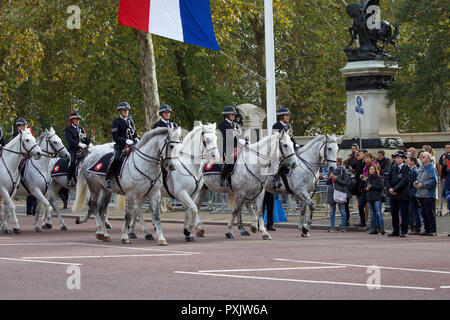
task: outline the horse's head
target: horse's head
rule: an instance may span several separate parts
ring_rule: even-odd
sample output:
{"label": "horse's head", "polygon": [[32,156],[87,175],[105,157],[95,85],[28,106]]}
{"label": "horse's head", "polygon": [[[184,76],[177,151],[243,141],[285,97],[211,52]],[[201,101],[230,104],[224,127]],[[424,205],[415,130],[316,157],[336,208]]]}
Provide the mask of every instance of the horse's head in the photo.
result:
{"label": "horse's head", "polygon": [[20,132],[20,149],[22,153],[24,151],[26,155],[31,155],[36,159],[40,159],[42,152],[41,148],[37,145],[36,140],[29,129],[27,129],[24,131],[19,130]]}
{"label": "horse's head", "polygon": [[174,171],[177,166],[176,160],[177,162],[179,154],[180,149],[179,147],[181,144],[181,128],[173,129],[169,127],[167,137],[163,143],[162,147],[160,148],[162,161],[162,166],[168,171]]}
{"label": "horse's head", "polygon": [[293,144],[288,134],[284,131],[283,131],[278,134],[279,151],[280,149],[281,155],[281,161],[285,161],[287,164],[289,168],[293,169],[298,166],[297,157],[295,156],[295,152]]}
{"label": "horse's head", "polygon": [[45,137],[46,148],[46,152],[52,155],[58,156],[63,159],[66,160],[70,158],[70,154],[69,153],[65,147],[61,139],[55,132],[52,126],[49,131],[46,129],[44,133]]}
{"label": "horse's head", "polygon": [[326,134],[325,133],[324,139],[323,146],[320,150],[320,155],[321,159],[325,162],[325,168],[326,168],[328,172],[333,172],[336,168],[336,163],[337,155],[339,148],[337,144],[341,142],[342,138],[338,139],[337,138],[334,134],[330,136]]}
{"label": "horse's head", "polygon": [[202,141],[203,153],[206,153],[207,159],[213,162],[214,163],[216,163],[220,161],[220,155],[217,144],[216,126],[216,122],[215,124],[201,125],[202,131]]}

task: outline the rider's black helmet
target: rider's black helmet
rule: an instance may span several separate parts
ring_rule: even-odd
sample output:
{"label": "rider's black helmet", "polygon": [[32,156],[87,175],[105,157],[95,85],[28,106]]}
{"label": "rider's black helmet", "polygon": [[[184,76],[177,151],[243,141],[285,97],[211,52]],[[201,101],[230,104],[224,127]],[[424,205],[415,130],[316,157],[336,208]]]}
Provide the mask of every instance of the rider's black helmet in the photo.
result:
{"label": "rider's black helmet", "polygon": [[117,107],[117,110],[125,109],[126,110],[130,110],[131,108],[130,104],[127,102],[120,102]]}
{"label": "rider's black helmet", "polygon": [[16,126],[21,125],[27,125],[27,121],[23,118],[18,118],[16,121]]}
{"label": "rider's black helmet", "polygon": [[288,108],[284,107],[280,107],[277,111],[276,116],[277,114],[277,118],[281,118],[280,117],[285,115],[290,114],[290,110]]}
{"label": "rider's black helmet", "polygon": [[159,115],[161,116],[163,112],[172,112],[172,108],[168,105],[166,104],[164,104],[160,106],[159,109]]}
{"label": "rider's black helmet", "polygon": [[229,105],[228,105],[224,107],[222,111],[222,115],[225,116],[230,115],[234,115],[232,114],[236,115],[238,114],[236,110],[233,106]]}
{"label": "rider's black helmet", "polygon": [[69,117],[69,120],[77,119],[81,120],[81,117],[78,112],[75,111],[71,113]]}

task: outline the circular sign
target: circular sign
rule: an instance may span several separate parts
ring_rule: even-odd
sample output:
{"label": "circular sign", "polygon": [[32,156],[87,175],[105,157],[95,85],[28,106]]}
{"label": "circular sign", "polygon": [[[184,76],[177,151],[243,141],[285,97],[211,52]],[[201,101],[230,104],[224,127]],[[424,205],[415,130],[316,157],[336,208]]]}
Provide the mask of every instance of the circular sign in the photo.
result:
{"label": "circular sign", "polygon": [[56,165],[53,170],[54,173],[57,173],[60,169],[60,165]]}
{"label": "circular sign", "polygon": [[94,168],[95,171],[100,171],[102,169],[103,165],[103,163],[98,163]]}
{"label": "circular sign", "polygon": [[211,162],[209,162],[205,164],[205,170],[207,171],[211,170],[212,166],[213,168],[213,163]]}

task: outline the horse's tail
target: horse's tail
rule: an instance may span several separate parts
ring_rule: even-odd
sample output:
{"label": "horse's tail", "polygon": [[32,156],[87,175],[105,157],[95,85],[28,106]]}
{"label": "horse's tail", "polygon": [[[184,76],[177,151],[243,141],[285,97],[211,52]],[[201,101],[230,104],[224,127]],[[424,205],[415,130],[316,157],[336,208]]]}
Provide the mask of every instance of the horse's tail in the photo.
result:
{"label": "horse's tail", "polygon": [[118,195],[117,198],[117,205],[116,209],[123,211],[125,210],[125,204],[126,196],[122,195]]}
{"label": "horse's tail", "polygon": [[86,201],[88,193],[88,189],[86,179],[83,173],[82,174],[82,170],[80,167],[77,179],[76,193],[76,197],[74,203],[72,207],[72,212],[76,213],[82,210]]}
{"label": "horse's tail", "polygon": [[234,193],[229,193],[228,196],[228,203],[229,207],[233,209],[234,207]]}

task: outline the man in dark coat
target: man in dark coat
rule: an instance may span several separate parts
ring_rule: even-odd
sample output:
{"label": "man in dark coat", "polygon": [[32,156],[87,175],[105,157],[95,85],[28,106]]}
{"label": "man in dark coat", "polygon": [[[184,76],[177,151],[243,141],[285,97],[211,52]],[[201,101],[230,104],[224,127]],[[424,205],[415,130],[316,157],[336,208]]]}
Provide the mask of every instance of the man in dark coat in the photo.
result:
{"label": "man in dark coat", "polygon": [[[222,134],[223,148],[223,154],[224,164],[222,169],[221,182],[221,186],[229,186],[227,179],[228,174],[230,174],[233,169],[235,161],[237,157],[237,148],[238,138],[241,134],[241,130],[238,124],[234,121],[237,114],[236,109],[232,106],[227,106],[223,107],[222,114],[224,121],[220,122],[218,128]],[[234,146],[232,146],[233,150],[227,150],[227,143]]]}
{"label": "man in dark coat", "polygon": [[70,164],[68,169],[67,182],[67,186],[71,187],[75,186],[75,182],[73,180],[75,173],[75,169],[76,155],[79,149],[84,149],[88,147],[91,142],[87,137],[85,129],[80,126],[79,125],[81,118],[78,112],[72,112],[69,117],[70,124],[65,129],[65,136],[68,143],[68,147],[67,149],[70,154]]}
{"label": "man in dark coat", "polygon": [[111,179],[117,167],[120,157],[125,146],[129,146],[134,144],[139,141],[133,120],[129,114],[131,107],[127,102],[122,102],[118,104],[117,109],[120,113],[119,117],[113,120],[111,130],[113,139],[115,143],[114,148],[114,156],[113,160],[108,168],[107,174],[105,180],[105,188],[111,188]]}
{"label": "man in dark coat", "polygon": [[159,107],[159,114],[161,118],[160,120],[155,123],[152,127],[152,129],[154,129],[160,127],[166,127],[174,129],[178,128],[178,126],[175,122],[171,121],[170,120],[172,109],[169,105],[165,104],[164,104]]}
{"label": "man in dark coat", "polygon": [[[409,219],[408,214],[410,193],[409,186],[411,173],[411,169],[405,163],[406,156],[403,151],[398,151],[393,155],[394,163],[386,178],[386,188],[391,201],[391,208],[393,231],[388,236],[392,237],[396,236],[405,237],[408,232],[408,221]],[[400,225],[400,221],[399,212],[401,215],[401,228]]]}
{"label": "man in dark coat", "polygon": [[[288,132],[291,140],[294,146],[294,151],[300,148],[299,144],[296,141],[293,135],[292,129],[289,123],[290,119],[290,110],[284,107],[280,107],[277,111],[277,121],[272,127],[273,130],[277,130],[279,132]],[[275,175],[273,181],[273,188],[275,189],[281,187],[281,183],[278,179],[285,168],[284,166],[280,166],[278,171]]]}

